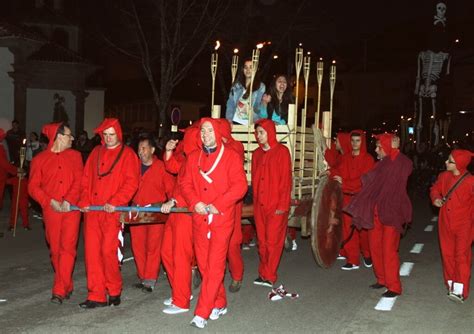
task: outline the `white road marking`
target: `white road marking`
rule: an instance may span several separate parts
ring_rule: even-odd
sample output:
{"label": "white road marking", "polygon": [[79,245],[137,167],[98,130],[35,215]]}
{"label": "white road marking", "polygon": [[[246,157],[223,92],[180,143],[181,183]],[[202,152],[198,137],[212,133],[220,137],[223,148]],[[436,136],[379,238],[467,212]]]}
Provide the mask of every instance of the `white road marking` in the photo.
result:
{"label": "white road marking", "polygon": [[434,226],[432,225],[427,225],[425,229],[423,230],[426,232],[432,232],[434,228]]}
{"label": "white road marking", "polygon": [[124,263],[130,261],[134,259],[133,255],[132,257],[127,258],[123,259],[122,263],[123,262]]}
{"label": "white road marking", "polygon": [[413,268],[414,264],[415,263],[409,262],[404,262],[400,268],[399,274],[401,275],[399,276],[409,276]]}
{"label": "white road marking", "polygon": [[7,302],[7,300],[5,299],[0,299],[0,302]]}
{"label": "white road marking", "polygon": [[438,220],[438,216],[434,216],[436,217],[432,217],[431,222],[437,222]]}
{"label": "white road marking", "polygon": [[416,243],[411,250],[410,253],[414,253],[417,254],[421,253],[421,252],[423,248],[424,244],[420,243]]}
{"label": "white road marking", "polygon": [[398,297],[390,298],[382,297],[379,301],[375,307],[375,310],[382,311],[391,311],[391,310],[393,307],[397,298]]}

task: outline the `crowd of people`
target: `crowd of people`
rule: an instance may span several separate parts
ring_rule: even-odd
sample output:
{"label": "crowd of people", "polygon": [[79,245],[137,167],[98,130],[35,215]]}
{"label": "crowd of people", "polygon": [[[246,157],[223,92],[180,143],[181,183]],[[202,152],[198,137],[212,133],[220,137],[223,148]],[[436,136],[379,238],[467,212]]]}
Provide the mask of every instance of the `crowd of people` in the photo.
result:
{"label": "crowd of people", "polygon": [[[13,184],[13,194],[19,193],[19,205],[12,205],[12,218],[18,209],[27,229],[29,195],[41,207],[46,235],[54,271],[51,302],[61,305],[74,291],[73,277],[81,217],[83,221],[85,260],[88,294],[79,307],[86,309],[120,305],[123,285],[120,269],[123,243],[123,227],[117,207],[129,205],[143,207],[159,203],[162,213],[167,215],[165,223],[130,225],[131,243],[139,281],[133,286],[147,293],[153,292],[162,264],[166,271],[172,295],[163,302],[165,314],[178,314],[190,311],[192,269],[196,264],[202,276],[201,288],[191,325],[203,329],[209,320],[217,320],[228,312],[224,277],[227,268],[232,280],[228,290],[234,294],[241,289],[244,271],[241,250],[252,232],[240,225],[244,198],[250,193],[260,261],[254,285],[273,288],[278,280],[278,269],[286,238],[292,191],[292,162],[289,150],[276,139],[276,124],[287,124],[288,104],[293,101],[286,76],[276,75],[268,92],[258,80],[253,82],[254,91],[250,100],[251,61],[246,61],[230,92],[225,119],[202,118],[184,130],[182,139],[174,138],[167,140],[159,151],[153,135],[142,135],[129,141],[125,139],[118,119],[106,118],[94,131],[97,141],[88,139],[87,131],[80,133],[76,141],[67,123],[52,123],[44,126],[40,137],[32,132],[26,145],[27,174],[18,165],[20,157],[16,154],[24,136],[17,121],[7,133],[0,129],[0,141],[7,137],[10,159],[0,144],[0,181]],[[369,288],[384,289],[383,298],[394,298],[402,294],[398,250],[401,235],[412,219],[412,206],[407,190],[408,180],[413,168],[412,160],[399,149],[399,137],[389,133],[375,136],[377,164],[367,148],[366,133],[362,130],[338,133],[334,145],[324,153],[330,169],[323,174],[340,183],[343,194],[343,243],[339,256],[347,262],[340,268],[347,271],[360,269],[361,260],[366,267],[373,267],[376,282]],[[430,193],[433,205],[440,208],[439,229],[445,281],[449,298],[462,303],[468,296],[470,276],[474,210],[474,177],[466,170],[473,155],[469,150],[454,149],[446,162],[446,171],[440,174]],[[244,169],[244,146],[232,137],[231,124],[248,124],[252,112],[255,139],[259,146],[252,154],[250,192]]]}

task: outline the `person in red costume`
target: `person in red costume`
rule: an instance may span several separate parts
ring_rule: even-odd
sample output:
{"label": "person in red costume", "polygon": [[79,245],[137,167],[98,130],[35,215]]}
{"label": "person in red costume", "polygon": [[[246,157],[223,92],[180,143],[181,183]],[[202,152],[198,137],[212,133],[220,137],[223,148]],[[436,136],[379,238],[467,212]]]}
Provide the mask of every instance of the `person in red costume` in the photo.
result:
{"label": "person in red costume", "polygon": [[283,249],[286,235],[291,198],[292,178],[292,169],[290,153],[288,149],[277,141],[275,123],[265,118],[255,123],[255,136],[260,147],[253,152],[252,159],[252,179],[254,215],[257,233],[258,249],[260,259],[259,268],[259,277],[254,280],[254,284],[270,287],[277,281],[277,271]]}
{"label": "person in red costume", "polygon": [[199,297],[191,325],[201,328],[206,327],[207,319],[216,320],[227,312],[227,304],[224,280],[226,261],[229,245],[235,223],[235,209],[237,202],[243,198],[247,190],[247,183],[241,159],[238,153],[231,149],[227,148],[223,145],[219,122],[210,118],[202,118],[200,125],[201,149],[190,154],[186,162],[183,176],[179,181],[185,199],[193,213],[193,237],[198,266],[203,278]]}
{"label": "person in red costume", "polygon": [[[448,293],[448,298],[461,303],[468,298],[470,285],[471,263],[472,252],[471,248],[472,240],[471,233],[474,226],[473,216],[474,210],[474,177],[466,170],[474,154],[467,150],[456,149],[452,151],[446,163],[447,171],[441,173],[430,191],[430,196],[434,206],[441,208],[439,215],[439,239],[442,257],[444,278]],[[455,186],[454,190],[447,194]]]}
{"label": "person in red costume", "polygon": [[[243,199],[238,201],[235,209],[234,228],[229,245],[229,250],[227,256],[229,270],[231,275],[232,281],[228,288],[230,292],[234,293],[240,290],[242,284],[244,269],[244,265],[241,252],[242,237],[242,227],[241,223],[243,203]],[[243,167],[245,151],[243,144],[232,137],[231,130],[231,123],[225,119],[219,119],[220,127],[222,135],[222,140],[225,146],[237,152],[241,160],[241,164]]]}
{"label": "person in red costume", "polygon": [[[115,212],[115,207],[128,205],[138,187],[140,176],[140,166],[138,158],[132,149],[124,145],[122,141],[122,132],[118,119],[112,118],[107,118],[95,129],[95,133],[101,135],[102,145],[96,146],[89,156],[84,168],[84,172],[81,183],[82,191],[79,205],[85,213],[84,236],[88,295],[86,300],[79,307],[88,309],[110,305],[118,306],[121,302],[122,280],[120,269],[120,260],[117,256],[121,235],[121,225],[119,221],[119,213]],[[90,205],[103,206],[103,211],[88,211]],[[107,293],[109,298],[107,303]]]}
{"label": "person in red costume", "polygon": [[[190,309],[192,271],[194,256],[192,230],[192,218],[189,214],[173,213],[169,217],[166,223],[162,247],[162,259],[172,291],[172,296],[164,301],[164,305],[168,306],[162,311],[166,314],[177,314],[186,312]],[[194,151],[199,149],[198,140],[198,135],[199,131],[198,122],[185,129],[184,139],[181,141],[170,139],[165,146],[164,161],[165,167],[168,172],[177,176],[176,185],[174,188],[171,199],[162,205],[162,213],[169,213],[172,207],[184,208],[188,207],[178,184],[183,175],[186,158]]]}
{"label": "person in red costume", "polygon": [[[12,186],[13,193],[12,202],[10,213],[9,227],[9,231],[12,231],[14,229],[15,221],[15,214],[16,208],[18,212],[16,215],[18,225],[18,218],[21,217],[22,221],[22,227],[26,230],[33,230],[29,225],[28,208],[29,203],[28,186],[28,179],[26,176],[25,172],[22,172],[21,185],[20,189],[18,189],[19,183],[19,178],[20,172],[18,175],[11,177],[7,179],[6,183]],[[18,208],[16,205],[17,195],[18,197]],[[20,190],[20,193],[17,191]]]}
{"label": "person in red costume", "polygon": [[[130,227],[131,240],[131,244],[138,275],[140,282],[133,286],[141,289],[145,292],[152,292],[158,278],[159,269],[161,262],[161,249],[164,230],[164,224],[141,224]],[[157,159],[154,154],[156,147],[152,138],[142,138],[139,143],[138,148],[138,154],[141,162],[140,173],[141,176],[138,190],[133,199],[133,204],[139,206],[146,206],[150,204],[162,203],[171,197],[174,185],[174,180],[172,176],[166,172],[163,162]]]}
{"label": "person in red costume", "polygon": [[369,229],[369,237],[370,251],[373,263],[373,267],[377,282],[370,287],[374,289],[387,288],[382,296],[388,298],[394,298],[402,293],[402,288],[399,273],[400,264],[398,251],[400,236],[403,231],[403,226],[411,221],[412,215],[412,206],[406,190],[408,178],[412,171],[412,161],[391,144],[396,137],[392,134],[385,133],[377,136],[376,151],[379,161],[371,171],[361,177],[362,187],[344,210],[352,216],[353,224],[359,229]]}
{"label": "person in red costume", "polygon": [[330,148],[327,148],[324,154],[325,159],[328,164],[329,169],[335,169],[339,164],[343,155],[348,153],[352,151],[350,133],[340,132],[336,135],[336,139],[333,143]]}
{"label": "person in red costume", "polygon": [[[343,154],[337,167],[331,171],[331,175],[334,179],[342,184],[343,198],[343,206],[346,206],[351,200],[361,189],[361,176],[365,174],[373,168],[374,160],[371,155],[367,153],[365,133],[361,130],[353,130],[350,134],[351,151]],[[346,241],[342,249],[341,254],[346,257],[347,263],[340,269],[347,270],[352,270],[359,269],[360,259],[362,253],[365,267],[372,267],[372,261],[370,255],[368,236],[368,232],[364,229],[358,230],[352,227],[352,218],[344,212],[343,217],[343,235],[342,239]]]}
{"label": "person in red costume", "polygon": [[7,154],[3,144],[6,134],[4,130],[0,128],[0,211],[3,207],[3,202],[5,185],[9,175],[16,175],[17,171],[16,167],[8,161]]}
{"label": "person in red costume", "polygon": [[83,166],[81,154],[71,148],[73,137],[69,127],[60,123],[52,123],[44,126],[42,132],[49,140],[48,147],[32,159],[29,184],[29,192],[32,198],[42,206],[46,238],[49,245],[51,261],[55,272],[51,302],[62,305],[63,300],[69,298],[73,290],[73,282],[72,277],[76,256],[80,222],[80,211],[70,211],[70,205],[77,205],[80,197]]}

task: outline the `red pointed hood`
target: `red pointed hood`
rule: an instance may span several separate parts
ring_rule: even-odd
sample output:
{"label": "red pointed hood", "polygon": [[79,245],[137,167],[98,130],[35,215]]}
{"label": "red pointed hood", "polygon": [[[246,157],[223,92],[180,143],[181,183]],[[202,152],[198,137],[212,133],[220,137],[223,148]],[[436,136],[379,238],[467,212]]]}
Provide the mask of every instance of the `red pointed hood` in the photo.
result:
{"label": "red pointed hood", "polygon": [[4,129],[0,128],[0,141],[4,140],[6,136],[6,131],[5,133]]}
{"label": "red pointed hood", "polygon": [[55,138],[59,128],[62,124],[63,123],[51,123],[44,125],[42,129],[42,133],[47,137],[49,141],[47,149],[48,148],[49,149],[53,146]]}
{"label": "red pointed hood", "polygon": [[202,142],[200,133],[200,129],[202,125],[206,122],[210,122],[213,128],[215,135],[216,144],[218,149],[221,147],[222,143],[222,132],[220,124],[218,119],[211,118],[205,117],[207,118],[202,118],[199,124],[199,130],[197,133],[198,142],[200,146],[202,146]]}
{"label": "red pointed hood", "polygon": [[350,133],[350,137],[351,136],[355,133],[357,133],[361,135],[361,143],[360,152],[363,153],[367,153],[366,135],[365,131],[358,129],[354,130],[353,129]]}
{"label": "red pointed hood", "polygon": [[451,152],[451,154],[456,164],[456,167],[461,174],[463,174],[466,172],[467,168],[471,161],[472,157],[474,157],[474,154],[468,150],[458,149],[456,149]]}
{"label": "red pointed hood", "polygon": [[94,130],[94,133],[99,134],[100,138],[101,136],[101,142],[103,146],[105,144],[102,132],[107,129],[111,127],[113,127],[116,133],[118,138],[121,143],[123,142],[122,131],[120,124],[118,119],[114,118],[105,118],[101,124]]}
{"label": "red pointed hood", "polygon": [[[259,119],[255,124],[255,130],[259,126],[261,126],[267,133],[268,145],[272,148],[278,144],[278,141],[276,135],[276,128],[275,124],[272,120],[266,119]],[[257,135],[257,132],[255,131],[255,137],[258,143]],[[259,146],[263,148],[261,144],[259,142]]]}
{"label": "red pointed hood", "polygon": [[200,131],[199,122],[194,122],[192,125],[187,128],[183,130],[184,134],[182,145],[183,150],[187,157],[191,152],[195,150],[200,148],[199,135]]}
{"label": "red pointed hood", "polygon": [[233,138],[231,134],[231,126],[228,120],[226,119],[221,119],[223,118],[219,119],[218,120],[221,131],[222,137],[228,140],[228,141],[232,141],[233,139]]}
{"label": "red pointed hood", "polygon": [[398,155],[399,151],[399,150],[392,147],[392,143],[394,136],[393,134],[389,133],[386,133],[382,134],[376,135],[376,139],[381,142],[380,143],[386,155],[390,156],[391,160],[394,160],[397,155]]}
{"label": "red pointed hood", "polygon": [[339,140],[340,146],[343,152],[342,154],[347,154],[351,152],[352,152],[352,148],[350,140],[350,133],[341,132],[337,134],[337,139]]}

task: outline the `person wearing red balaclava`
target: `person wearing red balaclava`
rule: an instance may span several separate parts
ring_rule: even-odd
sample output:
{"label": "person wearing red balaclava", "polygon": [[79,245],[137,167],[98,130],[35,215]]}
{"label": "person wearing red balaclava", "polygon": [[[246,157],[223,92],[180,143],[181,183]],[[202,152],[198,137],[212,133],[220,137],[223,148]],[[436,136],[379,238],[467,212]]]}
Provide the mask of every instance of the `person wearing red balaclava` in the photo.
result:
{"label": "person wearing red balaclava", "polygon": [[[230,239],[228,255],[227,254],[228,265],[232,280],[231,284],[229,286],[229,291],[233,293],[237,292],[240,290],[243,278],[244,269],[244,265],[241,252],[241,247],[243,235],[242,234],[242,227],[241,223],[243,203],[243,198],[237,202],[235,213],[235,224],[231,239]],[[221,127],[222,139],[226,147],[228,147],[238,153],[241,158],[241,163],[243,167],[245,152],[243,144],[232,137],[231,130],[231,123],[226,119],[218,119]]]}
{"label": "person wearing red balaclava", "polygon": [[[189,214],[173,213],[169,217],[166,223],[161,253],[163,264],[166,270],[168,280],[172,289],[171,297],[164,301],[164,305],[168,306],[162,311],[166,314],[177,314],[189,311],[191,297],[192,299],[191,290],[192,270],[194,259],[194,255],[192,229],[192,218]],[[181,187],[178,186],[179,180],[183,177],[186,159],[192,152],[199,149],[198,140],[199,126],[199,122],[196,122],[192,125],[184,130],[184,136],[182,141],[177,141],[172,139],[167,142],[163,160],[167,171],[172,174],[177,176],[171,199],[162,205],[162,213],[169,213],[172,207],[187,208],[188,205],[182,194]]]}
{"label": "person wearing red balaclava", "polygon": [[[140,181],[137,192],[133,199],[133,204],[139,206],[146,206],[152,204],[165,202],[171,196],[174,185],[174,178],[165,169],[163,162],[158,159],[154,154],[156,148],[154,140],[146,136],[139,141],[138,150],[138,154],[141,162],[140,171]],[[133,286],[141,288],[143,292],[152,292],[158,278],[159,270],[161,263],[161,250],[165,224],[158,223],[156,224],[138,224],[130,227],[131,240],[131,244],[135,262],[137,269],[137,276],[141,281]]]}
{"label": "person wearing red balaclava", "polygon": [[[336,168],[330,171],[333,178],[342,184],[343,198],[343,206],[346,206],[351,200],[360,190],[362,186],[361,181],[361,176],[371,170],[374,164],[374,160],[371,155],[367,153],[365,132],[361,130],[353,130],[350,134],[351,151],[347,151],[340,159],[340,162]],[[343,239],[345,243],[340,253],[342,256],[346,257],[347,263],[340,269],[347,270],[359,269],[360,259],[362,253],[365,267],[372,267],[372,261],[370,255],[368,236],[367,230],[363,229],[359,230],[355,229],[352,232],[352,218],[344,212],[343,217]]]}
{"label": "person wearing red balaclava", "polygon": [[[86,301],[80,304],[80,307],[88,309],[110,305],[118,306],[121,302],[122,280],[120,269],[121,254],[119,248],[122,238],[119,213],[115,212],[115,206],[127,206],[138,188],[140,176],[140,166],[139,161],[134,151],[123,143],[121,126],[117,118],[107,118],[95,129],[95,133],[100,135],[103,144],[94,148],[85,164],[83,177],[81,182],[82,192],[79,205],[85,212],[84,237],[88,295]],[[103,211],[87,211],[90,205],[103,206]],[[107,294],[109,298],[107,303]]]}
{"label": "person wearing red balaclava", "polygon": [[412,171],[412,161],[395,148],[392,143],[396,137],[392,134],[377,135],[376,151],[379,161],[372,170],[361,177],[362,185],[361,189],[343,210],[351,215],[353,224],[359,229],[369,229],[369,237],[370,251],[373,263],[373,268],[377,281],[371,288],[376,289],[387,288],[382,296],[388,298],[394,298],[402,293],[402,288],[399,273],[400,264],[398,251],[400,236],[403,231],[403,226],[411,221],[412,215],[412,206],[406,190],[408,178]]}
{"label": "person wearing red balaclava", "polygon": [[52,123],[44,126],[42,131],[50,141],[46,149],[33,158],[31,165],[29,185],[29,192],[32,198],[40,204],[42,208],[46,239],[49,245],[51,261],[55,272],[51,302],[61,304],[65,298],[69,298],[73,290],[73,282],[72,277],[76,256],[80,222],[80,211],[70,211],[70,205],[77,205],[80,197],[81,187],[81,179],[83,172],[83,165],[81,155],[78,151],[71,149],[73,138],[70,128],[62,123]]}
{"label": "person wearing red balaclava", "polygon": [[0,128],[0,210],[3,206],[4,191],[5,185],[9,175],[16,175],[18,169],[14,165],[9,162],[7,158],[7,154],[3,144],[3,140],[5,139],[6,135],[5,131]]}
{"label": "person wearing red balaclava", "polygon": [[[457,149],[452,151],[446,163],[447,171],[441,173],[429,192],[433,205],[440,208],[439,219],[439,239],[441,251],[445,284],[448,290],[448,298],[461,303],[468,298],[470,286],[471,264],[472,251],[471,247],[472,241],[472,233],[474,226],[474,177],[466,170],[474,154],[467,150]],[[456,186],[453,190],[449,190]]]}
{"label": "person wearing red balaclava", "polygon": [[265,118],[255,123],[255,136],[260,147],[253,152],[252,161],[252,177],[254,216],[257,231],[258,249],[260,259],[259,268],[259,277],[254,280],[254,284],[270,287],[277,281],[277,271],[284,245],[288,221],[288,216],[291,202],[292,172],[291,157],[288,149],[277,141],[275,123]]}
{"label": "person wearing red balaclava", "polygon": [[199,297],[191,325],[201,328],[206,326],[208,318],[215,320],[227,313],[227,302],[224,284],[224,278],[228,249],[235,223],[235,209],[237,202],[243,198],[247,190],[247,183],[241,158],[238,153],[223,144],[220,126],[217,120],[210,118],[203,118],[200,123],[200,135],[202,146],[200,150],[192,152],[187,159],[183,176],[179,181],[183,196],[193,212],[193,239],[198,266],[203,278]]}

